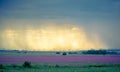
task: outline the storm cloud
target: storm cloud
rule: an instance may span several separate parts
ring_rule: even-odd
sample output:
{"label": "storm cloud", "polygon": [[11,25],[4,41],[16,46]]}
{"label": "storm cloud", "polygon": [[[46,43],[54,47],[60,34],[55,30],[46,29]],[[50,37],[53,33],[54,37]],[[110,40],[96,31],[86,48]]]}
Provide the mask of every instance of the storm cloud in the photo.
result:
{"label": "storm cloud", "polygon": [[[68,26],[72,26],[72,27],[76,26],[84,29],[84,30],[86,34],[89,39],[94,39],[94,35],[98,36],[98,37],[103,44],[107,46],[106,47],[111,49],[120,48],[120,34],[119,30],[120,24],[120,1],[118,0],[28,0],[0,0],[0,44],[1,49],[10,49],[9,45],[6,44],[10,44],[6,42],[3,36],[3,32],[6,30],[15,30],[19,32],[21,34],[27,34],[23,31],[25,30],[32,29],[40,29],[41,27],[45,27],[50,25],[61,26],[65,27]],[[16,39],[16,43],[19,44],[16,46],[20,46],[24,48],[25,48],[25,45],[22,46],[21,41],[17,41],[17,37]],[[20,38],[23,39],[22,36],[19,35]],[[4,47],[3,44],[3,43],[5,43]],[[28,46],[27,43],[26,46]],[[24,42],[26,43],[25,40]],[[15,49],[17,48],[12,48]]]}

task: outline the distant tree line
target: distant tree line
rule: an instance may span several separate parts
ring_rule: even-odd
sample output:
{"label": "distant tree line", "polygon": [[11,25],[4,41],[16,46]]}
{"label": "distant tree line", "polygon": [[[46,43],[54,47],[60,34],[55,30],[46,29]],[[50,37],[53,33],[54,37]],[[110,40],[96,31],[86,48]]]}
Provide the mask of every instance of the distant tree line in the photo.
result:
{"label": "distant tree line", "polygon": [[117,52],[109,52],[106,50],[87,50],[89,51],[84,51],[81,53],[86,54],[104,54],[102,55],[109,54],[117,54]]}

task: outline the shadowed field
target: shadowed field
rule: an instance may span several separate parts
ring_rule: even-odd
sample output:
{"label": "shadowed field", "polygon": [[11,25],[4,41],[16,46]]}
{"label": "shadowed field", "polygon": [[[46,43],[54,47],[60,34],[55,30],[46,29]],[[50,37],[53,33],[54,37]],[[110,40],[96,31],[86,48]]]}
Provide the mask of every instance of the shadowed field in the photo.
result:
{"label": "shadowed field", "polygon": [[26,61],[29,61],[35,63],[39,63],[44,62],[42,63],[47,62],[80,62],[84,63],[88,62],[97,63],[120,63],[120,56],[118,55],[112,55],[100,56],[96,55],[92,56],[86,56],[82,55],[84,56],[0,56],[0,64],[5,64],[3,63],[7,64],[5,63],[9,64],[22,63]]}
{"label": "shadowed field", "polygon": [[[94,55],[88,56],[84,55],[80,55],[78,56],[0,56],[0,72],[115,72],[113,71],[118,72],[120,72],[120,56],[118,55],[105,55],[107,56],[101,55]],[[27,67],[26,67],[23,65],[25,61],[27,61],[29,66]]]}

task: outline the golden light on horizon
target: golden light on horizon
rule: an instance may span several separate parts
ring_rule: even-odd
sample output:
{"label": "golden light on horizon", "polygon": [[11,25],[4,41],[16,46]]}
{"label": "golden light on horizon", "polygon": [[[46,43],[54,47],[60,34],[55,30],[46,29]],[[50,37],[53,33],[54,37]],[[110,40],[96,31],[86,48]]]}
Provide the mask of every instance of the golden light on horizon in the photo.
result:
{"label": "golden light on horizon", "polygon": [[74,27],[69,28],[65,27],[52,27],[52,28],[50,27],[33,29],[20,30],[8,29],[3,31],[2,34],[3,43],[2,46],[3,47],[11,49],[28,50],[32,50],[49,51],[70,51],[85,50],[93,48],[98,49],[107,47],[100,41],[100,40],[98,36],[96,36],[93,38],[92,39],[88,38],[88,37],[85,31],[81,28],[73,26]]}

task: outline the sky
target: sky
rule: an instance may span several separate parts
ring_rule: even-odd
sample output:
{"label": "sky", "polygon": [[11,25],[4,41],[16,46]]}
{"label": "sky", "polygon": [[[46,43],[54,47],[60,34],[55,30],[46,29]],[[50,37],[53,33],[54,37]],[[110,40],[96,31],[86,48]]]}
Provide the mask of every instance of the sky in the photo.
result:
{"label": "sky", "polygon": [[29,50],[41,50],[50,51],[59,50],[63,51],[73,50],[77,50],[98,49],[120,49],[120,34],[119,30],[120,24],[120,0],[0,0],[0,49],[8,49]]}

